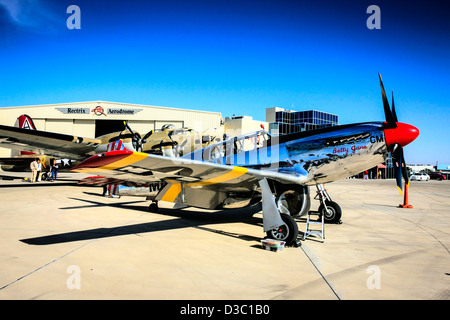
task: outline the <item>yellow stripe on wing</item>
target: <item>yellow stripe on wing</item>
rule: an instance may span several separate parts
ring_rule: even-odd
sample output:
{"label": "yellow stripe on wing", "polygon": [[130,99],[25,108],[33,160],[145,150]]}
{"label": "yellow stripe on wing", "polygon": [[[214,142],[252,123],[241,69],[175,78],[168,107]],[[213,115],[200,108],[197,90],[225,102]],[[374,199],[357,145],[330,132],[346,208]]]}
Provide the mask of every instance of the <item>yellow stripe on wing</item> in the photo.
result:
{"label": "yellow stripe on wing", "polygon": [[173,183],[161,199],[162,201],[173,202],[174,202],[178,195],[181,191],[181,184],[177,182],[178,183]]}
{"label": "yellow stripe on wing", "polygon": [[[248,168],[238,167],[233,167],[232,170],[222,175],[217,176],[207,180],[191,183],[185,183],[183,187],[198,187],[217,184],[227,182],[243,175],[248,172]],[[170,181],[172,184],[161,199],[163,201],[174,202],[181,191],[181,183],[177,181]]]}
{"label": "yellow stripe on wing", "polygon": [[226,182],[239,177],[243,175],[248,172],[248,168],[238,167],[233,167],[233,169],[225,174],[206,180],[187,184],[184,186],[193,187],[211,185]]}

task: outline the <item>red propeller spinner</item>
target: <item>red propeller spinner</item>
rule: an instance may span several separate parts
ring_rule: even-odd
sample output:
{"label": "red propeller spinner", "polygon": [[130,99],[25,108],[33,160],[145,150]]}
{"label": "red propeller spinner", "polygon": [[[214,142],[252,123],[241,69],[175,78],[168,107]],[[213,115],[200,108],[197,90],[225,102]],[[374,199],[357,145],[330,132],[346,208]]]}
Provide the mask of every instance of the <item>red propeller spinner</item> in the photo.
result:
{"label": "red propeller spinner", "polygon": [[[407,145],[416,139],[419,135],[419,130],[415,127],[411,125],[403,123],[396,122],[397,127],[393,128],[388,128],[384,130],[386,143],[389,149],[395,144],[399,144],[402,148]],[[387,122],[384,123],[387,124]]]}

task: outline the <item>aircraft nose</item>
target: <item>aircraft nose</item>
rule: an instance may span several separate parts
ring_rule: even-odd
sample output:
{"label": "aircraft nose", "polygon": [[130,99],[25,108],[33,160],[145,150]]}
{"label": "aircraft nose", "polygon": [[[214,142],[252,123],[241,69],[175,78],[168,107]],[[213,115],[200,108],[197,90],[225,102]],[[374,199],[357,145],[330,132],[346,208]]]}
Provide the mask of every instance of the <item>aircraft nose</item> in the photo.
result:
{"label": "aircraft nose", "polygon": [[397,122],[397,128],[384,129],[386,143],[388,147],[394,144],[398,144],[403,147],[407,145],[416,139],[419,135],[419,130],[414,126],[408,124]]}

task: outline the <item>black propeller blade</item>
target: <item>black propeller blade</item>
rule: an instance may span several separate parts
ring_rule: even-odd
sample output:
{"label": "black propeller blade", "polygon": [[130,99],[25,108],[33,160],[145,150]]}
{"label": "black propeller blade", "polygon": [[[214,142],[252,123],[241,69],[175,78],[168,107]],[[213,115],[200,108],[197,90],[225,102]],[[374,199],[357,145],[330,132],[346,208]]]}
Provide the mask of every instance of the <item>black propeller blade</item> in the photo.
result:
{"label": "black propeller blade", "polygon": [[403,154],[403,149],[400,145],[396,144],[395,144],[391,153],[394,166],[394,173],[397,184],[397,186],[401,192],[402,189],[402,177],[403,159],[404,161]]}
{"label": "black propeller blade", "polygon": [[405,182],[409,187],[409,178],[405,160],[403,156],[403,151],[402,153],[402,161],[403,165],[402,170],[402,175],[405,181]]}
{"label": "black propeller blade", "polygon": [[409,181],[408,172],[406,166],[403,149],[400,145],[396,144],[393,147],[393,151],[391,152],[392,158],[394,165],[394,173],[397,184],[397,188],[398,187],[401,192],[402,190],[402,177],[407,185],[409,185]]}
{"label": "black propeller blade", "polygon": [[150,131],[144,136],[142,140],[143,140],[144,144],[145,143],[147,138],[148,138],[153,134],[153,130]]}
{"label": "black propeller blade", "polygon": [[392,92],[392,114],[395,122],[398,122],[396,113],[395,109],[394,98],[393,90]]}
{"label": "black propeller blade", "polygon": [[135,133],[128,124],[127,121],[124,121],[124,123],[127,129],[131,132],[132,136],[132,143],[136,151],[140,152],[141,150],[142,152],[142,139],[139,133]]}
{"label": "black propeller blade", "polygon": [[[402,150],[401,155],[401,159],[402,167],[401,167],[403,179],[404,179],[406,184],[409,185],[409,178],[408,173],[406,167],[406,162],[405,162],[403,149],[400,145],[400,147]],[[398,122],[396,113],[395,109],[394,98],[393,90],[392,93],[392,110],[393,116],[395,121]]]}
{"label": "black propeller blade", "polygon": [[382,98],[387,126],[389,128],[395,128],[397,127],[396,122],[397,122],[391,109],[388,101],[387,98],[382,80],[380,73],[379,72],[379,76],[380,84],[381,88]]}

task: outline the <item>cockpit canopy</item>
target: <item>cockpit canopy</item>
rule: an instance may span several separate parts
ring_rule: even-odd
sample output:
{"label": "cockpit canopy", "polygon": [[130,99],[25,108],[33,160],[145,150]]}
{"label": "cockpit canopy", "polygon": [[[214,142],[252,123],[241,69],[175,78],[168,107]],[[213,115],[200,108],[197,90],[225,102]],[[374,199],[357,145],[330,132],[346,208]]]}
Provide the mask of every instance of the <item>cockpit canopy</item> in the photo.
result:
{"label": "cockpit canopy", "polygon": [[216,143],[202,149],[194,152],[190,155],[191,159],[213,162],[217,162],[225,164],[234,162],[229,159],[243,152],[251,152],[263,148],[265,148],[271,145],[271,135],[267,132],[263,130],[253,132],[234,137],[229,138],[219,143]]}

